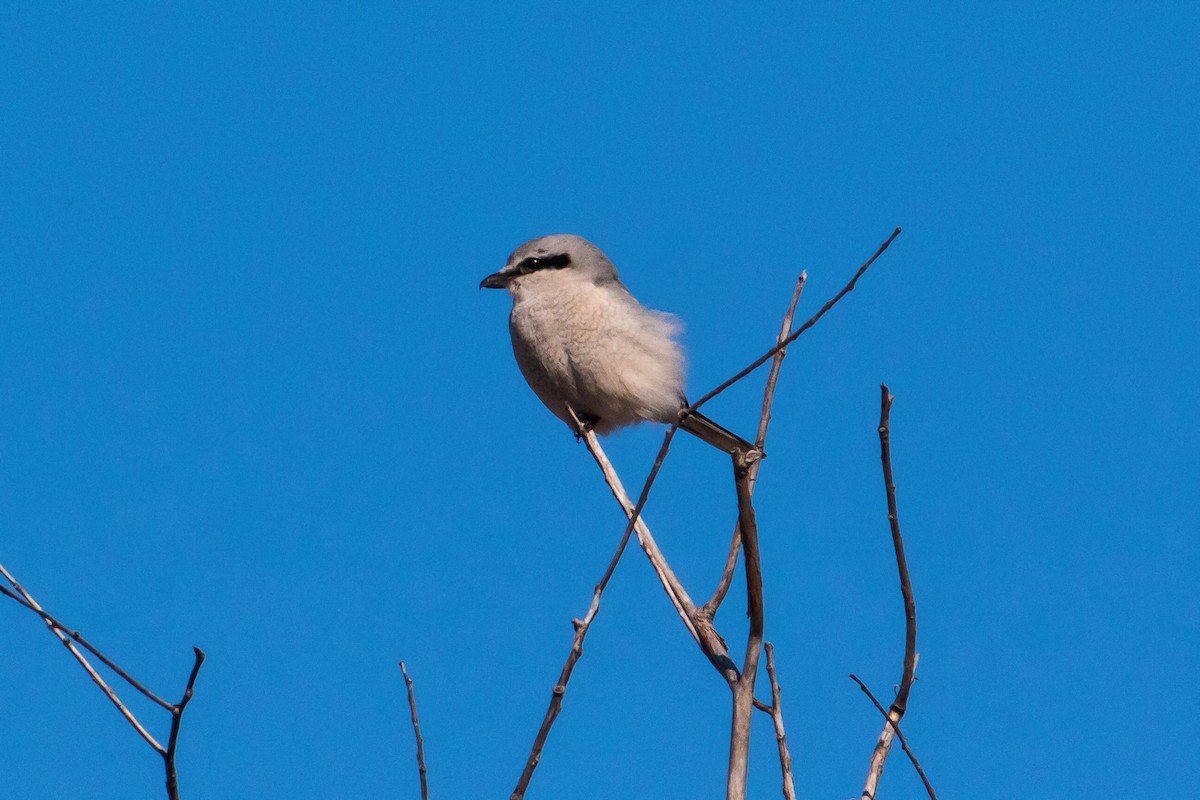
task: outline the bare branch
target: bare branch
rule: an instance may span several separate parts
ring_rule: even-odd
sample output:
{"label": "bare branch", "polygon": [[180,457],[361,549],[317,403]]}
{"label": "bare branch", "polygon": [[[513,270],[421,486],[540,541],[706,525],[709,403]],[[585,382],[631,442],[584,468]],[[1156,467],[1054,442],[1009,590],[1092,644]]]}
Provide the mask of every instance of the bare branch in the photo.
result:
{"label": "bare branch", "polygon": [[[892,468],[890,444],[890,410],[894,399],[884,383],[881,387],[881,409],[878,430],[881,448],[881,460],[887,500],[888,516],[905,609],[906,623],[905,649],[902,678],[894,701],[885,715],[887,721],[873,751],[866,782],[862,797],[868,800],[874,800],[876,792],[893,739],[893,731],[899,732],[898,725],[906,710],[907,702],[914,679],[917,661],[916,644],[917,629],[915,603],[900,528]],[[913,758],[914,763],[925,781],[924,775]],[[865,692],[870,696],[864,684],[859,682]]]}
{"label": "bare branch", "polygon": [[[897,722],[892,720],[887,710],[882,706],[862,680],[850,673],[850,678],[856,682],[860,688],[868,697],[887,722],[885,730],[894,730],[895,735],[900,741],[902,748],[910,760],[922,781],[931,800],[937,800],[936,794],[919,762],[907,743],[906,739]],[[870,798],[874,797],[874,788]],[[882,775],[882,764],[879,771]]]}
{"label": "bare branch", "polygon": [[890,411],[893,400],[886,385],[881,383],[881,413],[879,427],[879,435],[881,446],[881,460],[887,500],[889,523],[894,547],[906,617],[906,637],[903,673],[901,683],[892,707],[902,716],[906,708],[909,692],[913,683],[916,663],[916,641],[917,635],[915,602],[903,542],[898,515],[895,484],[893,478],[890,444]]}
{"label": "bare branch", "polygon": [[771,686],[772,696],[772,703],[771,712],[774,724],[776,735],[782,774],[782,791],[786,800],[795,800],[795,792],[792,768],[792,760],[788,749],[781,708],[780,689],[775,670],[774,655],[774,648],[771,642],[766,642],[765,647],[767,658],[767,671]]}
{"label": "bare branch", "polygon": [[39,615],[48,628],[63,644],[88,674],[93,681],[143,739],[159,754],[165,756],[166,750],[142,725],[121,701],[115,692],[94,669],[91,664],[75,645],[71,637],[64,633],[66,629],[50,617],[34,599],[1,564],[0,573],[24,599],[24,605]]}
{"label": "bare branch", "polygon": [[756,450],[748,453],[736,452],[733,457],[740,525],[743,541],[749,623],[746,652],[741,673],[734,688],[733,716],[731,728],[730,753],[727,790],[727,800],[745,800],[750,734],[750,720],[754,702],[754,688],[763,641],[764,619],[761,561],[758,543],[758,531],[751,497],[750,482],[751,463],[760,456]]}
{"label": "bare branch", "polygon": [[411,715],[411,719],[416,741],[416,756],[418,765],[422,800],[428,800],[427,773],[423,750],[423,741],[420,730],[413,686],[413,682],[407,672],[405,662],[400,660],[399,664],[406,686]]}

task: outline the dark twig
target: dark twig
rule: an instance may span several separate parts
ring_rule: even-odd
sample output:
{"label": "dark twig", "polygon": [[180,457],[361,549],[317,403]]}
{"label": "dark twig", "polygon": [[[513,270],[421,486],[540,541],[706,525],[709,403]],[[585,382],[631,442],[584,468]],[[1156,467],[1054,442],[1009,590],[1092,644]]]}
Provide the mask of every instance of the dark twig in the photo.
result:
{"label": "dark twig", "polygon": [[748,375],[785,348],[818,322],[820,318],[856,286],[857,281],[889,246],[902,231],[898,226],[887,239],[859,269],[847,285],[824,305],[817,313],[787,337],[739,372],[700,398],[697,402],[681,410],[679,418],[668,428],[652,469],[645,482],[632,516],[625,530],[622,541],[627,542],[669,449],[674,433],[683,419],[692,412]]}
{"label": "dark twig", "polygon": [[795,800],[795,793],[792,769],[792,761],[788,748],[781,707],[780,694],[780,687],[776,675],[774,659],[774,648],[771,642],[766,642],[765,647],[767,658],[767,671],[771,686],[772,696],[772,703],[771,712],[774,724],[776,735],[782,774],[782,791],[786,800]]}
{"label": "dark twig", "polygon": [[416,741],[416,755],[418,766],[422,800],[428,800],[427,773],[423,749],[423,741],[420,730],[412,680],[407,672],[405,662],[400,660],[399,664],[406,686],[411,715],[411,719]]}
{"label": "dark twig", "polygon": [[899,731],[898,724],[905,713],[917,663],[916,642],[917,632],[915,602],[900,529],[892,467],[890,444],[890,411],[893,399],[885,383],[881,387],[881,409],[878,430],[881,449],[881,460],[887,500],[888,516],[905,609],[906,623],[905,649],[902,678],[894,701],[885,715],[888,721],[880,735],[872,754],[866,783],[862,796],[870,800],[874,800],[893,738],[892,730]]}
{"label": "dark twig", "polygon": [[193,647],[195,660],[187,681],[185,691],[180,701],[172,710],[172,720],[167,749],[163,755],[166,774],[166,786],[169,800],[179,800],[178,781],[175,759],[178,737],[184,712],[193,697],[195,683],[200,669],[206,657],[204,652],[198,648]]}
{"label": "dark twig", "polygon": [[848,676],[857,683],[859,687],[868,697],[877,709],[885,718],[886,722],[894,731],[901,744],[903,750],[909,758],[922,781],[931,800],[937,800],[936,794],[916,756],[909,747],[905,737],[897,722],[892,721],[888,711],[880,703],[862,680],[853,673]]}
{"label": "dark twig", "polygon": [[906,633],[904,663],[902,678],[892,709],[903,715],[914,678],[916,662],[916,642],[917,634],[915,602],[899,522],[890,448],[890,410],[894,398],[885,384],[881,384],[881,413],[879,427],[879,435],[881,446],[881,460],[886,492],[889,523],[894,547],[906,617]]}

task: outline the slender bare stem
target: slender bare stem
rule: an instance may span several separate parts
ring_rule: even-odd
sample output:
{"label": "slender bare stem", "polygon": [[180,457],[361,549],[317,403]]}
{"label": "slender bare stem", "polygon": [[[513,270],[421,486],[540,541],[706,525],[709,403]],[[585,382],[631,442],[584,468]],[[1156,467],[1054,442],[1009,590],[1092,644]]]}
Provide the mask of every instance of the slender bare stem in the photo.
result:
{"label": "slender bare stem", "polygon": [[423,749],[423,740],[421,735],[412,680],[407,672],[405,662],[400,660],[399,665],[405,682],[411,715],[411,720],[416,741],[416,755],[418,766],[422,800],[428,800],[427,773]]}
{"label": "slender bare stem", "polygon": [[916,639],[917,635],[915,602],[900,529],[892,467],[890,443],[890,410],[894,399],[884,383],[881,387],[881,409],[878,430],[881,449],[881,461],[887,501],[889,525],[893,542],[906,618],[905,650],[902,676],[895,699],[886,714],[887,721],[873,751],[862,797],[868,800],[874,800],[893,739],[893,731],[899,731],[898,725],[905,712],[917,665]]}
{"label": "slender bare stem", "polygon": [[863,681],[854,674],[850,674],[850,678],[856,682],[861,690],[865,693],[877,709],[885,718],[887,726],[894,730],[895,735],[900,741],[903,750],[909,758],[922,781],[931,800],[937,800],[936,794],[927,777],[921,765],[913,752],[909,747],[906,739],[897,722],[891,719],[888,711],[878,701]]}
{"label": "slender bare stem", "polygon": [[916,645],[917,633],[915,601],[900,528],[892,466],[890,443],[890,409],[894,399],[885,384],[881,384],[881,413],[879,427],[879,435],[881,446],[881,460],[886,492],[889,524],[893,542],[906,618],[906,631],[904,664],[901,684],[891,707],[903,715],[914,678],[916,662]]}
{"label": "slender bare stem", "polygon": [[64,632],[65,628],[50,618],[36,601],[1,564],[0,573],[24,600],[24,605],[39,615],[52,633],[58,638],[87,673],[92,680],[138,733],[160,755],[166,755],[166,750],[142,725],[122,702],[113,689],[109,686],[75,645],[73,639]]}
{"label": "slender bare stem", "polygon": [[749,453],[737,452],[733,454],[733,460],[740,524],[743,542],[749,623],[746,651],[741,674],[734,688],[733,714],[730,742],[730,754],[727,789],[727,800],[745,800],[750,736],[750,719],[754,704],[754,689],[762,647],[764,627],[763,587],[757,527],[750,490],[750,464],[760,456],[756,450]]}
{"label": "slender bare stem", "polygon": [[780,688],[775,671],[774,650],[772,643],[766,642],[765,647],[767,658],[767,671],[771,686],[772,696],[771,712],[775,729],[782,774],[782,791],[786,800],[795,800],[795,792],[792,767],[792,761],[788,748],[781,707]]}

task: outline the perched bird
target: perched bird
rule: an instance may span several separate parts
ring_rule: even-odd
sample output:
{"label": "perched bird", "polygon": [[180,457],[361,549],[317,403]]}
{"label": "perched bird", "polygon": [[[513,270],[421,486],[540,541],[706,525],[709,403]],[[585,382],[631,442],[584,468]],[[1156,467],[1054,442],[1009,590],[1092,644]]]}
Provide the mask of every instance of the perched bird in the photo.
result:
{"label": "perched bird", "polygon": [[[684,392],[683,354],[675,338],[681,327],[672,315],[644,308],[620,282],[616,268],[598,247],[578,235],[558,234],[534,239],[515,249],[503,269],[482,279],[480,288],[506,288],[514,300],[509,325],[515,358],[528,384],[551,412],[575,429],[567,405],[599,434],[644,421],[673,423],[687,403]],[[697,412],[692,412],[679,427],[725,452],[748,451],[754,446]]]}

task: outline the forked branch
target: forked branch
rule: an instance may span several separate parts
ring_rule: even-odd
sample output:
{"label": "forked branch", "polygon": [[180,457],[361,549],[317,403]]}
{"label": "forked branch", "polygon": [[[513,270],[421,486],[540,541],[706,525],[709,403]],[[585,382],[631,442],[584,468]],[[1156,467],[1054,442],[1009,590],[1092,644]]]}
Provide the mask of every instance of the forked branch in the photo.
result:
{"label": "forked branch", "polygon": [[[169,800],[178,800],[178,779],[175,761],[178,739],[184,710],[193,696],[195,683],[205,655],[199,648],[194,648],[194,663],[186,683],[184,695],[177,704],[169,703],[148,689],[84,638],[78,631],[71,630],[42,608],[32,596],[1,564],[0,573],[13,589],[0,585],[0,593],[39,616],[49,629],[63,644],[102,692],[140,736],[163,760],[166,777],[166,787]],[[162,746],[123,703],[115,691],[93,666],[79,648],[86,650],[136,690],[168,711],[172,718],[167,747]]]}

